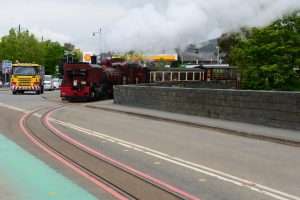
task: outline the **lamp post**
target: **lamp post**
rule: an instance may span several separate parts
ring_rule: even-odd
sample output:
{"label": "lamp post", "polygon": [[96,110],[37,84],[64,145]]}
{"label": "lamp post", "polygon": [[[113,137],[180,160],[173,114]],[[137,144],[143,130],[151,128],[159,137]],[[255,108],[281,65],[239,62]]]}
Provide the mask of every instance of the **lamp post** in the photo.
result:
{"label": "lamp post", "polygon": [[24,28],[21,28],[21,27],[20,23],[17,28],[12,28],[19,31],[18,32],[20,35],[21,31],[21,30],[25,30],[27,34],[28,33],[29,33],[28,29]]}
{"label": "lamp post", "polygon": [[96,36],[94,35],[99,34],[100,41],[99,52],[99,58],[101,58],[101,31],[102,31],[100,27],[99,31],[95,32],[93,32],[93,36]]}
{"label": "lamp post", "polygon": [[218,46],[216,47],[217,51],[217,64],[220,64],[220,47]]}

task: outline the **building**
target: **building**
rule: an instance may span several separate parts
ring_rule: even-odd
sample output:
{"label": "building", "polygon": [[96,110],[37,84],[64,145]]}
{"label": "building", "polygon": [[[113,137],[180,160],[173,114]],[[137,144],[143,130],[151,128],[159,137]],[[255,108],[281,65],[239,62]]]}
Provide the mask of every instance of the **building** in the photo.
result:
{"label": "building", "polygon": [[[184,51],[179,53],[179,56],[182,62],[182,63],[191,64],[215,64],[222,63],[222,56],[224,56],[223,53],[222,53],[218,55],[218,53],[202,53],[204,52],[197,53]],[[218,58],[220,58],[220,60],[218,63]]]}

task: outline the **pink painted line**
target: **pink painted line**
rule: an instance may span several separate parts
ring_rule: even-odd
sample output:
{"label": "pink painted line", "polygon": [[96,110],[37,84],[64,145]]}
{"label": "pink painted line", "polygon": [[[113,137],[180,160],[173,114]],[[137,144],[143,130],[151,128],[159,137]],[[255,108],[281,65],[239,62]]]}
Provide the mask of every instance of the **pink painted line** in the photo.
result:
{"label": "pink painted line", "polygon": [[82,170],[66,160],[57,154],[53,152],[48,148],[42,144],[31,135],[24,126],[24,121],[27,116],[41,109],[38,109],[26,114],[20,119],[19,124],[20,127],[25,135],[36,145],[50,155],[65,165],[69,167],[76,172],[82,176],[86,178],[111,194],[115,197],[120,200],[129,200],[114,190],[96,179]]}
{"label": "pink painted line", "polygon": [[96,155],[113,163],[116,165],[120,166],[125,169],[141,176],[145,178],[163,186],[178,194],[179,194],[189,199],[194,200],[200,200],[200,199],[189,194],[177,188],[166,183],[151,176],[140,171],[115,160],[81,143],[68,136],[57,129],[49,122],[50,115],[55,111],[53,110],[47,114],[45,118],[45,122],[49,127],[51,129],[59,135],[73,143],[86,150]]}

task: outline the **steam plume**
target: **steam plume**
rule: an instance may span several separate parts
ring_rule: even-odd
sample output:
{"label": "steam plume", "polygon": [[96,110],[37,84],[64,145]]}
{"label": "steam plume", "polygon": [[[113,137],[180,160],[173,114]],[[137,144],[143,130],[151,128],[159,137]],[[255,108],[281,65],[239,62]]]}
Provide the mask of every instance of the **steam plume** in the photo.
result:
{"label": "steam plume", "polygon": [[131,9],[124,17],[112,23],[103,36],[105,50],[124,52],[132,50],[147,52],[160,52],[164,50],[172,50],[178,47],[183,47],[190,43],[199,43],[219,36],[223,33],[231,31],[235,31],[242,27],[260,27],[269,23],[290,11],[300,8],[300,1],[298,0],[201,0],[168,0],[167,3],[160,6],[148,3],[140,7]]}

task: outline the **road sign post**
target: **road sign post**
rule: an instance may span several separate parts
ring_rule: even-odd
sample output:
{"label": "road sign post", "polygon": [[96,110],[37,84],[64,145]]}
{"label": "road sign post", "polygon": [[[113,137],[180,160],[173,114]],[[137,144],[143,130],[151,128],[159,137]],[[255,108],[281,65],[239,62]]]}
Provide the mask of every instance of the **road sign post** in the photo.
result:
{"label": "road sign post", "polygon": [[6,79],[9,79],[10,76],[8,75],[11,73],[12,65],[12,61],[7,60],[3,60],[2,63],[2,72],[4,75],[4,84],[5,86],[7,82],[11,82],[8,80]]}

